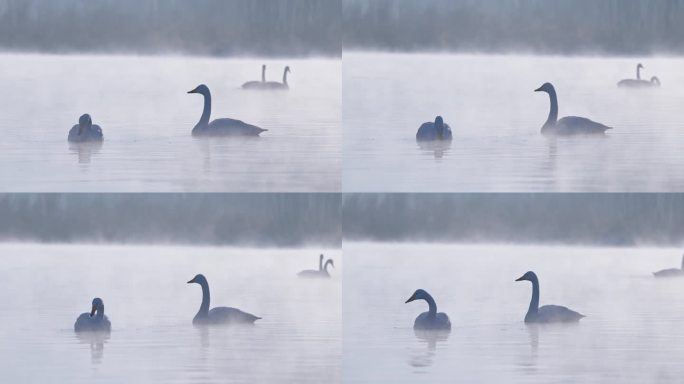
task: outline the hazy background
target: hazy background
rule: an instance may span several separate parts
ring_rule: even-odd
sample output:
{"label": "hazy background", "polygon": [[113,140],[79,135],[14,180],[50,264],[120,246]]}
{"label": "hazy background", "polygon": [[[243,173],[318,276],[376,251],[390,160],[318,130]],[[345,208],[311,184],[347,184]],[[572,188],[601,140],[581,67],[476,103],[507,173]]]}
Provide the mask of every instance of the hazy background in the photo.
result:
{"label": "hazy background", "polygon": [[272,247],[296,247],[309,245],[341,247],[341,197],[337,194],[275,194],[0,194],[0,241],[106,243],[164,243],[182,245],[218,245]]}
{"label": "hazy background", "polygon": [[339,56],[341,52],[341,0],[81,0],[0,0],[0,50],[54,52],[176,53],[219,56],[240,55],[280,56],[325,55]]}
{"label": "hazy background", "polygon": [[371,49],[413,51],[433,51],[438,50],[480,52],[535,52],[539,53],[637,55],[660,53],[684,53],[684,23],[684,0],[421,0],[343,0],[344,49]]}
{"label": "hazy background", "polygon": [[684,196],[680,194],[556,194],[346,194],[344,198],[343,221],[345,239],[361,241],[412,242],[416,241],[501,243],[508,242],[527,244],[549,244],[626,246],[639,245],[680,246],[684,243]]}

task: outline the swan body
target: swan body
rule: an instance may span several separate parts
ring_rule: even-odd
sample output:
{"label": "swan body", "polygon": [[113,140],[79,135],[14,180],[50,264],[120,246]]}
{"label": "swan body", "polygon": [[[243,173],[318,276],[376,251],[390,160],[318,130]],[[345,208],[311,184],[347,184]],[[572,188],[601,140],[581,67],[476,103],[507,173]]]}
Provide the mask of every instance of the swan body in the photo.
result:
{"label": "swan body", "polygon": [[547,82],[543,84],[540,88],[536,89],[535,92],[545,92],[549,95],[550,101],[550,110],[549,115],[541,130],[541,134],[548,135],[566,136],[573,135],[593,135],[595,134],[602,135],[608,130],[612,128],[586,118],[571,116],[558,119],[558,103],[555,89],[552,84]]}
{"label": "swan body", "polygon": [[188,92],[190,94],[200,94],[204,96],[204,107],[202,115],[199,121],[192,130],[192,136],[257,136],[261,133],[268,130],[243,122],[239,120],[223,118],[214,120],[210,122],[211,108],[211,94],[209,88],[203,84],[193,90]]}
{"label": "swan body", "polygon": [[68,142],[74,143],[91,142],[102,142],[104,138],[100,126],[92,124],[92,120],[89,114],[84,114],[79,119],[79,123],[71,128],[68,135]]}
{"label": "swan body", "polygon": [[[298,273],[298,276],[302,278],[327,278],[331,277],[327,269],[329,265],[334,267],[334,263],[332,259],[328,259],[325,263],[322,268],[319,261],[319,270],[304,270]],[[322,261],[324,255],[320,255],[320,260]]]}
{"label": "swan body", "polygon": [[74,325],[74,332],[105,332],[107,333],[111,331],[111,323],[105,314],[104,316],[104,307],[103,302],[99,297],[92,300],[92,308],[90,313],[82,313],[77,319]]}
{"label": "swan body", "polygon": [[437,116],[434,122],[427,122],[422,124],[419,128],[416,134],[416,140],[421,141],[434,141],[443,140],[448,141],[452,140],[452,133],[451,129],[449,125],[444,123],[442,116]]}
{"label": "swan body", "polygon": [[446,331],[451,329],[451,324],[449,318],[445,313],[437,312],[437,307],[435,301],[429,293],[421,289],[417,289],[414,293],[405,303],[408,303],[417,300],[425,300],[428,304],[429,308],[428,312],[421,313],[414,321],[414,330],[425,330]]}
{"label": "swan body", "polygon": [[535,272],[529,271],[515,281],[530,281],[533,286],[533,290],[532,297],[528,311],[524,319],[525,323],[547,323],[570,322],[577,322],[585,316],[566,307],[554,305],[546,305],[539,308],[539,282]]}
{"label": "swan body", "polygon": [[289,85],[287,81],[287,76],[291,71],[289,66],[286,66],[283,73],[283,78],[282,83],[280,82],[266,82],[263,87],[263,89],[276,90],[287,90],[289,89]]}
{"label": "swan body", "polygon": [[186,283],[196,283],[201,286],[203,295],[200,309],[193,319],[193,325],[217,325],[240,324],[252,324],[257,320],[261,318],[235,308],[227,307],[216,307],[210,310],[210,296],[208,283],[206,279],[202,274],[198,274],[191,280]]}
{"label": "swan body", "polygon": [[249,81],[243,84],[242,87],[244,89],[262,89],[264,88],[264,84],[266,84],[265,76],[266,68],[266,64],[262,65],[262,72],[261,81]]}
{"label": "swan body", "polygon": [[684,257],[683,255],[681,268],[677,269],[678,268],[673,268],[661,270],[653,273],[655,277],[679,277],[684,276]]}

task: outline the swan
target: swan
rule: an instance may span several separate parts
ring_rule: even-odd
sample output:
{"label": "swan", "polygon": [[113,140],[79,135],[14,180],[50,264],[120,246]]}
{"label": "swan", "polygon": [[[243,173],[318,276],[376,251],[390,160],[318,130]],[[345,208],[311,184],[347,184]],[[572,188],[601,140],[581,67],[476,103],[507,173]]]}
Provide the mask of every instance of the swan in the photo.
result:
{"label": "swan", "polygon": [[286,66],[283,73],[283,78],[282,83],[278,82],[267,82],[263,85],[266,89],[279,90],[288,90],[289,86],[287,80],[287,75],[291,72],[289,66]]}
{"label": "swan", "polygon": [[429,141],[444,140],[448,141],[452,140],[452,134],[451,129],[449,125],[444,123],[442,116],[437,116],[434,122],[427,122],[422,124],[419,128],[416,135],[416,140],[421,141]]}
{"label": "swan", "polygon": [[428,304],[429,308],[428,312],[421,313],[416,319],[414,323],[414,330],[451,330],[451,324],[448,316],[444,313],[438,313],[435,301],[429,293],[422,289],[418,289],[413,294],[405,303],[411,302],[415,300],[425,300]]}
{"label": "swan", "polygon": [[243,122],[239,120],[229,119],[217,119],[210,122],[211,108],[211,94],[209,88],[203,84],[188,92],[188,94],[200,94],[204,96],[204,107],[203,112],[199,121],[192,130],[192,136],[257,136],[261,133],[267,130]]}
{"label": "swan", "polygon": [[188,284],[193,283],[199,284],[202,288],[202,302],[199,310],[193,319],[193,325],[208,325],[231,324],[252,324],[257,320],[261,318],[235,308],[227,307],[216,307],[210,310],[210,299],[209,286],[207,280],[202,274],[198,274],[194,278],[187,282]]}
{"label": "swan", "polygon": [[604,134],[605,131],[612,128],[585,118],[572,116],[564,117],[558,120],[558,103],[555,89],[552,84],[547,82],[543,84],[540,88],[536,89],[535,92],[546,92],[550,98],[550,110],[549,115],[540,132],[545,135],[563,135],[561,136],[573,135]]}
{"label": "swan", "polygon": [[618,87],[628,87],[641,86],[643,82],[644,83],[649,83],[646,81],[641,79],[640,72],[640,70],[644,68],[644,66],[640,63],[638,63],[636,69],[636,79],[624,79],[620,81],[617,83]]}
{"label": "swan", "polygon": [[[330,275],[327,269],[329,265],[334,267],[334,263],[332,259],[328,259],[321,269],[319,261],[319,270],[304,270],[298,273],[298,276],[304,278],[329,278]],[[322,261],[324,255],[320,255],[320,260]]]}
{"label": "swan", "polygon": [[264,85],[266,82],[265,78],[266,66],[264,63],[262,66],[262,72],[261,81],[249,81],[243,84],[242,87],[244,89],[262,89]]}
{"label": "swan", "polygon": [[77,319],[74,325],[74,332],[111,332],[111,323],[105,314],[104,316],[104,305],[102,299],[98,298],[94,298],[92,302],[92,308],[90,313],[82,313]]}
{"label": "swan", "polygon": [[103,142],[103,134],[100,126],[92,124],[92,120],[89,114],[83,114],[79,119],[79,123],[71,128],[68,135],[68,141],[73,143],[92,142]]}
{"label": "swan", "polygon": [[680,269],[674,268],[666,269],[655,272],[652,274],[656,277],[677,277],[684,276],[684,257],[683,255],[681,267]]}
{"label": "swan", "polygon": [[525,323],[543,323],[566,322],[577,322],[585,316],[577,312],[571,310],[564,306],[550,305],[539,307],[539,283],[536,273],[529,271],[515,281],[531,281],[533,288],[532,296],[528,311],[524,319]]}

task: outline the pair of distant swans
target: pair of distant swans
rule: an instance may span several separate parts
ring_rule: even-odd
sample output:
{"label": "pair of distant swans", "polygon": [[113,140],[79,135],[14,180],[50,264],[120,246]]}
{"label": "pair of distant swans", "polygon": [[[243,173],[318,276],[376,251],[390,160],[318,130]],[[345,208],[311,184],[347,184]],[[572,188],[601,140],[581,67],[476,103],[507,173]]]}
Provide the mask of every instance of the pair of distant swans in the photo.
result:
{"label": "pair of distant swans", "polygon": [[[202,289],[202,301],[199,310],[193,319],[192,323],[197,326],[210,325],[247,324],[252,324],[257,320],[261,319],[260,317],[247,313],[235,308],[227,307],[217,307],[210,309],[210,295],[208,281],[201,273],[186,283],[195,283],[200,285]],[[74,329],[76,333],[89,332],[98,332],[109,333],[111,330],[111,324],[104,312],[104,305],[102,299],[96,297],[92,302],[92,307],[91,312],[81,314],[77,319],[74,325]]]}
{"label": "pair of distant swans", "polygon": [[324,256],[322,253],[319,257],[319,261],[318,270],[304,270],[298,273],[297,275],[302,278],[329,278],[330,276],[328,269],[328,265],[334,267],[333,259],[329,259],[323,264]]}
{"label": "pair of distant swans", "polygon": [[254,90],[289,90],[289,85],[287,79],[287,75],[291,72],[289,66],[285,66],[283,74],[282,82],[272,82],[274,81],[267,82],[265,74],[266,72],[266,67],[265,63],[262,67],[262,72],[261,81],[250,81],[243,84],[242,87],[243,89]]}
{"label": "pair of distant swans", "polygon": [[[552,84],[547,82],[534,91],[548,93],[550,100],[550,111],[547,119],[541,129],[541,134],[549,136],[599,135],[601,135],[612,128],[583,117],[569,116],[558,119],[558,100],[555,88]],[[448,124],[444,124],[442,116],[437,116],[434,122],[427,122],[422,124],[417,131],[416,138],[417,141],[452,141],[452,131]]]}
{"label": "pair of distant swans", "polygon": [[[563,306],[551,305],[546,305],[539,308],[539,282],[535,272],[529,271],[515,281],[530,281],[533,287],[532,298],[526,315],[524,319],[525,323],[558,323],[577,322],[584,316]],[[423,330],[446,331],[451,330],[451,324],[449,318],[445,313],[437,312],[437,306],[435,301],[429,293],[422,289],[418,289],[414,293],[406,302],[407,303],[417,300],[425,300],[428,304],[428,311],[420,314],[415,320],[414,325],[414,330]]]}
{"label": "pair of distant swans", "polygon": [[638,63],[636,69],[636,79],[624,79],[618,82],[617,85],[619,87],[642,88],[653,87],[659,87],[661,84],[659,79],[655,76],[651,77],[650,81],[645,80],[641,79],[640,70],[645,68],[641,63]]}

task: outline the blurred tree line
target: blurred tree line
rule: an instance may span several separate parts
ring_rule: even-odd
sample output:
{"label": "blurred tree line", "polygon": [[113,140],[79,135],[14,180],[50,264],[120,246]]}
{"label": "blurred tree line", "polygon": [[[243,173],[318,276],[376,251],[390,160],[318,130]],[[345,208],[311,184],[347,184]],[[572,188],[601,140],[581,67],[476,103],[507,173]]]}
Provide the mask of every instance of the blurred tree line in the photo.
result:
{"label": "blurred tree line", "polygon": [[341,0],[0,0],[0,48],[7,50],[26,50],[46,52],[80,52],[177,53],[220,56],[237,55],[291,56],[302,55],[341,55]]}
{"label": "blurred tree line", "polygon": [[343,200],[344,239],[378,241],[484,242],[504,242],[540,244],[578,244],[616,246],[648,245],[669,246],[684,246],[684,195],[677,194],[541,194],[347,194]]}
{"label": "blurred tree line", "polygon": [[341,248],[341,196],[333,194],[150,194],[0,194],[0,241],[155,243],[252,246],[284,246],[323,245]]}
{"label": "blurred tree line", "polygon": [[684,53],[684,0],[419,0],[343,0],[344,47],[349,48],[399,50],[498,52],[536,52],[557,54],[602,53],[623,55],[657,53]]}

